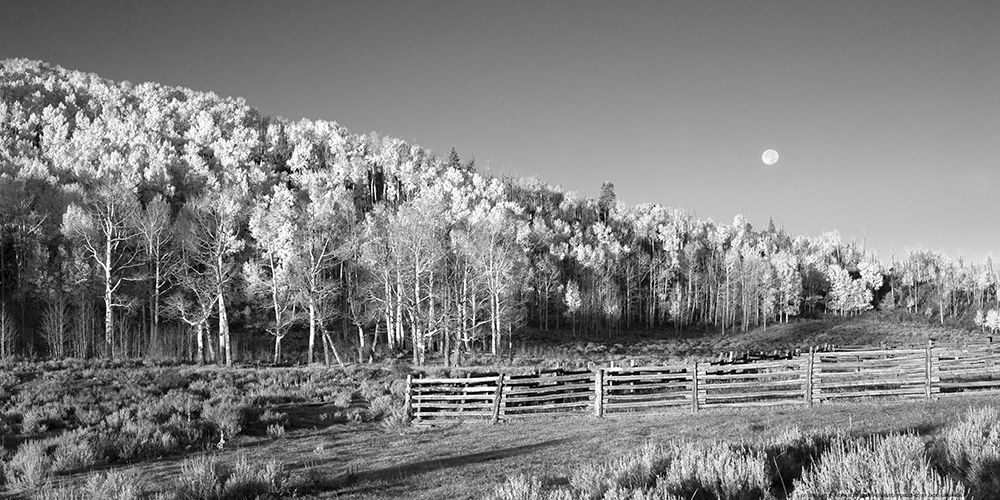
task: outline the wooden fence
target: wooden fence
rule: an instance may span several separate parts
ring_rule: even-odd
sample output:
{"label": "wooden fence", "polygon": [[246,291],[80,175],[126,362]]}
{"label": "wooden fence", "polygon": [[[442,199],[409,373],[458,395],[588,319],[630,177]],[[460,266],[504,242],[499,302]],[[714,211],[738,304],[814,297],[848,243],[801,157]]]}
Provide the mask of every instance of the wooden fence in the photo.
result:
{"label": "wooden fence", "polygon": [[555,370],[526,374],[485,374],[459,378],[408,378],[406,410],[416,424],[431,424],[443,421],[466,420],[508,420],[525,416],[552,413],[592,413],[599,417],[607,414],[680,408],[694,411],[717,407],[745,407],[779,405],[811,405],[830,401],[886,397],[930,399],[960,394],[1000,392],[1000,345],[989,343],[950,347],[929,345],[922,348],[859,350],[812,350],[775,359],[742,359],[657,366],[602,367],[591,370]]}

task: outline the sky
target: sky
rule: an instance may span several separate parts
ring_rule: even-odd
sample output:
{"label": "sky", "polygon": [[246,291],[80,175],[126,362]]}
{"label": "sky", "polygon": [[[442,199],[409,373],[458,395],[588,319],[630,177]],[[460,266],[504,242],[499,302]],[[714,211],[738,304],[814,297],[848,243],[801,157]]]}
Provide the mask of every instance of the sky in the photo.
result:
{"label": "sky", "polygon": [[[454,145],[464,160],[474,156],[480,170],[536,178],[593,197],[605,180],[614,183],[619,200],[629,203],[648,202],[692,210],[700,216],[728,222],[739,212],[760,228],[771,219],[794,235],[837,230],[886,258],[910,248],[926,248],[977,259],[1000,248],[1000,1],[851,1],[476,1],[190,1],[138,2],[7,0],[0,3],[0,58],[27,57],[134,83],[153,81],[241,97],[270,116],[334,120],[358,133],[373,131],[421,144],[443,155]],[[781,154],[776,166],[764,166],[760,154],[769,147]]]}

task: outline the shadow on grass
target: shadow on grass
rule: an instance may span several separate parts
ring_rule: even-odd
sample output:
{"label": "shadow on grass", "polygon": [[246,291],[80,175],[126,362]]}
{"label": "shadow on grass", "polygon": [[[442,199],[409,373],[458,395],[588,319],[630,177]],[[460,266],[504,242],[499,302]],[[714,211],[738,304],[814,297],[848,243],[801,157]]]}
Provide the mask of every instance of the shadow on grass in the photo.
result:
{"label": "shadow on grass", "polygon": [[488,462],[529,454],[541,449],[562,444],[570,439],[562,438],[532,444],[459,455],[443,458],[434,458],[397,466],[358,472],[351,472],[314,484],[315,491],[331,491],[350,490],[345,492],[362,494],[367,493],[374,493],[403,481],[413,476],[439,470]]}

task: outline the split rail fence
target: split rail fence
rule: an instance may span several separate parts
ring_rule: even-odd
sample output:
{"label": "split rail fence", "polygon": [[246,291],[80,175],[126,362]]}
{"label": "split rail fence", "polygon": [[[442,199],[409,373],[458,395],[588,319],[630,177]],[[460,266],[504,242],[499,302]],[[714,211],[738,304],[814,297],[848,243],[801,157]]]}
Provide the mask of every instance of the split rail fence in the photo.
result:
{"label": "split rail fence", "polygon": [[786,405],[811,405],[829,401],[885,397],[927,399],[963,394],[1000,393],[1000,344],[991,343],[946,347],[929,344],[923,348],[861,350],[857,349],[819,351],[815,349],[780,359],[762,359],[739,362],[716,361],[656,366],[603,367],[590,370],[556,370],[527,374],[482,374],[461,378],[407,378],[406,412],[416,425],[458,420],[482,420],[495,422],[542,414],[563,413],[593,414],[599,417],[626,412],[689,409],[696,412],[704,408]]}

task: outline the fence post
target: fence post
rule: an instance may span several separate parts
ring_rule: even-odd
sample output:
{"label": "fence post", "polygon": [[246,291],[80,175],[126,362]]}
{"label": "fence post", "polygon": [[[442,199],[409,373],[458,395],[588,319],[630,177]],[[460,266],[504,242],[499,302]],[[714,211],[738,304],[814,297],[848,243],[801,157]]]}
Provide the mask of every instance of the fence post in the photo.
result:
{"label": "fence post", "polygon": [[493,404],[492,415],[492,424],[497,424],[499,420],[500,416],[501,401],[502,397],[503,377],[502,373],[497,376],[497,387],[495,391]]}
{"label": "fence post", "polygon": [[599,367],[595,371],[595,375],[594,392],[595,390],[594,408],[595,416],[599,418],[603,417],[604,410],[603,405],[603,387],[604,383],[603,381],[604,369]]}
{"label": "fence post", "polygon": [[813,406],[813,382],[814,360],[814,347],[810,347],[806,363],[806,380],[805,395],[807,406]]}
{"label": "fence post", "polygon": [[927,400],[930,400],[932,395],[932,340],[929,340],[926,348],[926,367],[925,365],[926,378],[925,395]]}
{"label": "fence post", "polygon": [[406,380],[406,391],[404,401],[404,414],[405,422],[410,423],[412,416],[412,374],[408,374]]}
{"label": "fence post", "polygon": [[693,365],[692,370],[692,412],[699,412],[698,391],[698,361],[696,360]]}

